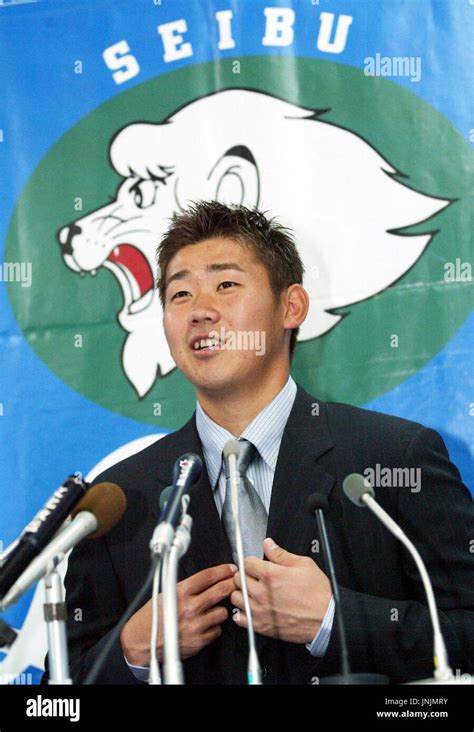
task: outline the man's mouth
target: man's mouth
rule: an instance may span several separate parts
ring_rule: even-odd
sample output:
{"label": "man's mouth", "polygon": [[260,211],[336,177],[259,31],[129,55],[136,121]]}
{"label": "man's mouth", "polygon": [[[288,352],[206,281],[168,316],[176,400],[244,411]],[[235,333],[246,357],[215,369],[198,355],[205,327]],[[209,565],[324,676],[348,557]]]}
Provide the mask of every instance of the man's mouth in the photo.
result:
{"label": "man's mouth", "polygon": [[225,339],[219,338],[215,331],[213,332],[198,334],[189,341],[189,347],[194,355],[201,357],[201,356],[210,355],[225,348]]}
{"label": "man's mouth", "polygon": [[113,249],[103,266],[110,270],[115,274],[123,289],[126,302],[130,302],[129,312],[133,314],[142,310],[149,306],[153,297],[153,289],[154,279],[152,270],[146,256],[136,247],[129,244],[120,244]]}
{"label": "man's mouth", "polygon": [[205,351],[218,350],[221,346],[219,339],[215,338],[206,338],[195,342],[192,346],[193,351]]}

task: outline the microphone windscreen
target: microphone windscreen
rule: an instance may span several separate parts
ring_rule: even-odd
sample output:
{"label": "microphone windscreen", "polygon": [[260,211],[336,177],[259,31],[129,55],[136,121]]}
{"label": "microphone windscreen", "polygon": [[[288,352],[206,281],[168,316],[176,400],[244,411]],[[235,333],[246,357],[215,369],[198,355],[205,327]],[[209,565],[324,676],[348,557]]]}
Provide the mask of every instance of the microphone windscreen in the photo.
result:
{"label": "microphone windscreen", "polygon": [[229,439],[226,443],[223,450],[224,458],[227,459],[233,454],[238,459],[240,451],[240,446],[238,441],[234,439]]}
{"label": "microphone windscreen", "polygon": [[185,481],[188,491],[200,479],[203,468],[203,464],[201,459],[196,453],[187,453],[176,459],[173,469],[173,475],[172,475],[174,486],[180,481]]}
{"label": "microphone windscreen", "polygon": [[357,506],[365,506],[365,503],[361,499],[364,494],[369,493],[372,497],[376,496],[373,488],[369,482],[363,475],[356,473],[352,473],[345,478],[343,482],[343,489],[346,496]]}
{"label": "microphone windscreen", "polygon": [[127,502],[124,492],[118,485],[109,482],[105,482],[96,485],[89,489],[85,495],[75,507],[71,515],[73,519],[81,511],[88,511],[94,515],[98,523],[97,529],[92,533],[88,535],[88,538],[98,538],[110,531],[119,521],[122,517],[125,511]]}
{"label": "microphone windscreen", "polygon": [[308,497],[307,501],[307,505],[309,513],[313,516],[316,510],[320,509],[325,511],[329,508],[328,500],[326,496],[320,493],[313,493]]}

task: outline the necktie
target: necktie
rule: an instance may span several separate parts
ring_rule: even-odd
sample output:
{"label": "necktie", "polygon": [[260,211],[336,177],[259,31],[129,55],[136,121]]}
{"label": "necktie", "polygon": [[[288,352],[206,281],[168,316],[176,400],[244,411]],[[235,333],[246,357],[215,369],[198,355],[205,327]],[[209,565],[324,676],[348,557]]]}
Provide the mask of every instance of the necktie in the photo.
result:
{"label": "necktie", "polygon": [[[251,461],[257,454],[257,450],[254,445],[247,440],[243,439],[239,441],[241,447],[237,467],[237,471],[239,478],[239,510],[244,556],[252,556],[263,557],[262,543],[266,535],[268,514],[262,501],[252,484],[246,476],[247,469]],[[224,462],[224,466],[226,481],[226,491],[222,514],[222,519],[232,551],[234,562],[237,562],[235,530],[232,508],[230,479]]]}

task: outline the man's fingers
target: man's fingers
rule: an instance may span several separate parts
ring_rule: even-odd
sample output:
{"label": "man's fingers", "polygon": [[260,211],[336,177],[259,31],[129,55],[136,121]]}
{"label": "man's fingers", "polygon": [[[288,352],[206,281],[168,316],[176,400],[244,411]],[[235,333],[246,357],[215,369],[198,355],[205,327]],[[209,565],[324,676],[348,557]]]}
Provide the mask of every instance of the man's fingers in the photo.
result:
{"label": "man's fingers", "polygon": [[201,629],[202,632],[207,632],[209,629],[220,625],[228,619],[229,613],[227,609],[222,606],[212,608],[201,616],[201,622],[202,620]]}
{"label": "man's fingers", "polygon": [[200,600],[200,606],[199,604],[200,611],[205,611],[222,602],[226,598],[230,596],[235,589],[235,584],[233,578],[230,579],[222,580],[201,593],[199,600]]}
{"label": "man's fingers", "polygon": [[[247,575],[246,577],[247,581],[247,587],[249,596],[254,597],[258,592],[259,588],[259,584],[260,584],[258,580],[251,576]],[[234,588],[242,589],[241,578],[240,573],[236,573],[232,581],[234,584]]]}
{"label": "man's fingers", "polygon": [[208,568],[199,572],[184,580],[183,582],[186,583],[186,588],[189,594],[199,594],[213,585],[223,580],[233,577],[235,571],[230,564],[224,564]]}
{"label": "man's fingers", "polygon": [[231,603],[234,607],[242,610],[244,609],[244,605],[243,594],[240,590],[234,590],[231,595],[230,598]]}
{"label": "man's fingers", "polygon": [[245,569],[246,575],[253,577],[258,580],[260,579],[264,579],[268,574],[272,565],[268,562],[253,556],[249,556],[245,558]]}
{"label": "man's fingers", "polygon": [[202,638],[204,646],[209,645],[218,638],[222,635],[222,629],[219,624],[204,632]]}
{"label": "man's fingers", "polygon": [[233,611],[232,616],[233,621],[240,627],[244,628],[248,628],[247,617],[244,610],[238,609]]}

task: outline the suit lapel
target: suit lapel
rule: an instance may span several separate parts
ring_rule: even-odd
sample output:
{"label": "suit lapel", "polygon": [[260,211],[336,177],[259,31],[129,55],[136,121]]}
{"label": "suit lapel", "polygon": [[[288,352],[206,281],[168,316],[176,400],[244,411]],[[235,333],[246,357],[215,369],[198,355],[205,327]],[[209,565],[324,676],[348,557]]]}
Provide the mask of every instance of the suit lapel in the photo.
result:
{"label": "suit lapel", "polygon": [[294,554],[309,555],[311,548],[310,544],[315,532],[316,520],[310,515],[307,505],[308,497],[315,492],[323,493],[328,498],[336,478],[323,470],[317,463],[318,459],[334,446],[328,427],[324,403],[318,402],[299,386],[296,397],[283,435],[276,467],[269,513],[267,536],[271,536],[281,547]]}
{"label": "suit lapel", "polygon": [[[274,477],[267,530],[267,536],[272,538],[281,547],[294,554],[312,557],[324,572],[316,519],[310,514],[307,503],[309,498],[316,491],[328,498],[336,479],[317,464],[318,459],[332,448],[333,444],[327,423],[325,404],[317,401],[298,385],[297,395],[283,434]],[[257,635],[256,644],[258,655],[262,653],[269,639],[264,636]]]}

